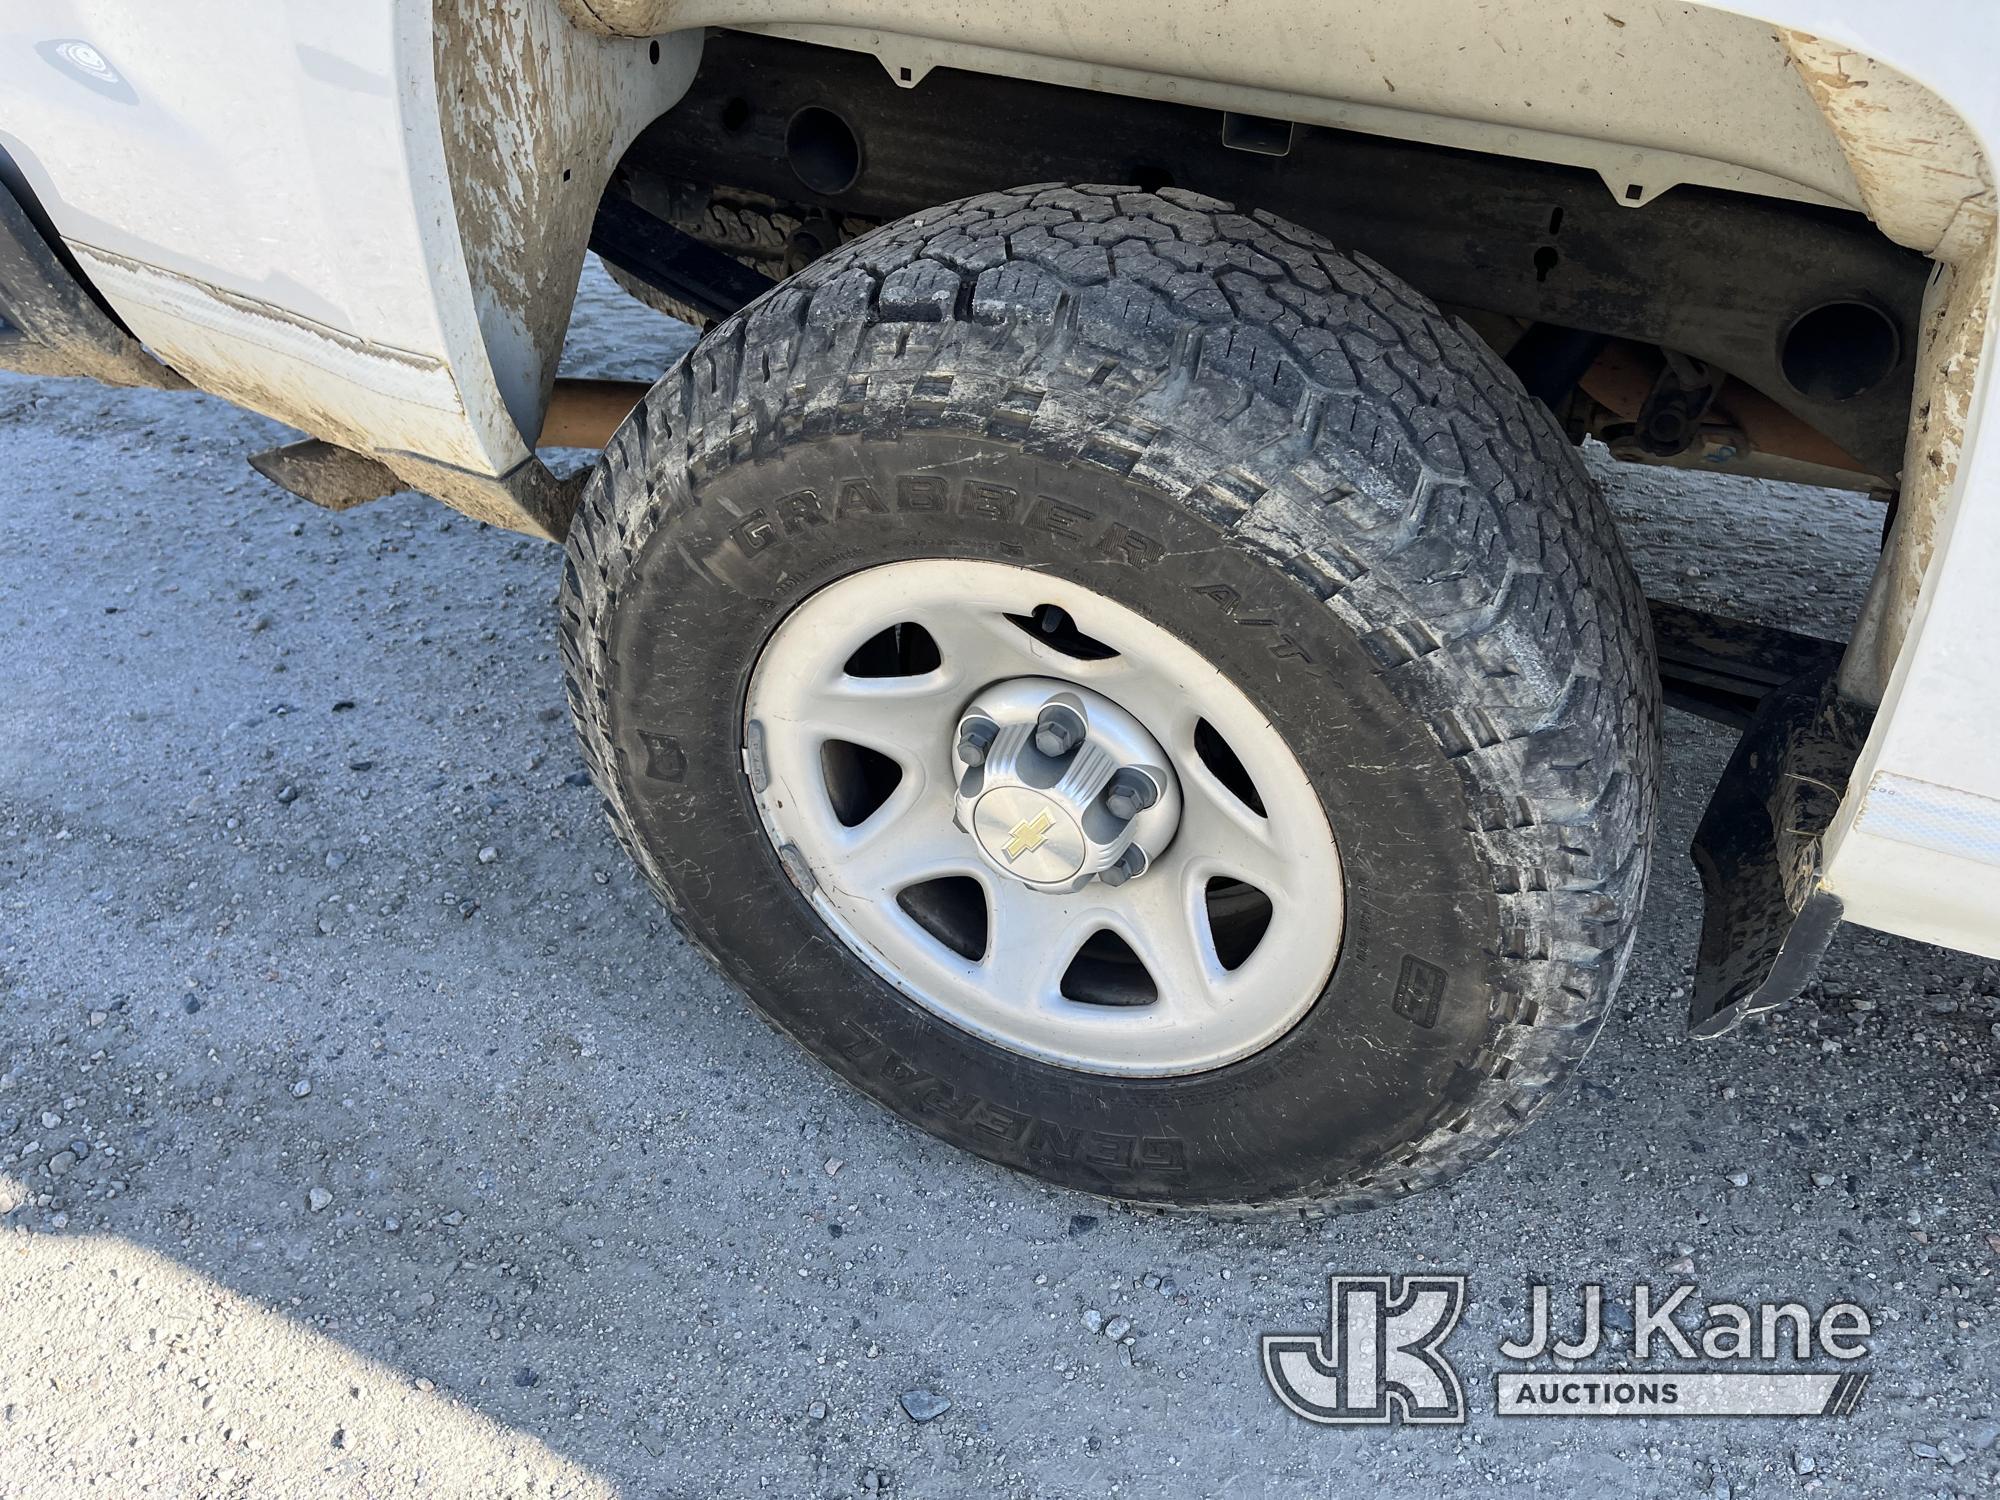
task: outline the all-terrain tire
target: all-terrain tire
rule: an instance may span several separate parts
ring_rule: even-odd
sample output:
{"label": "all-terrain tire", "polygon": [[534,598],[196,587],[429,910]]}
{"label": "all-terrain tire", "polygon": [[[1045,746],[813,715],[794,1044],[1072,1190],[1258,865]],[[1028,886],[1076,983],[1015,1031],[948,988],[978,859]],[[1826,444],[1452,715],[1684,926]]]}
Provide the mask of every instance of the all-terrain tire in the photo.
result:
{"label": "all-terrain tire", "polygon": [[[993,1160],[1106,1196],[1187,1209],[1321,1212],[1370,1205],[1439,1181],[1480,1160],[1534,1116],[1592,1043],[1630,951],[1645,881],[1659,774],[1659,693],[1645,605],[1600,496],[1554,422],[1478,339],[1385,270],[1293,225],[1187,192],[1051,185],[981,195],[885,226],[828,255],[710,332],[652,391],[604,452],[570,535],[560,617],[570,705],[611,824],[689,937],[740,984],[772,1022],[898,1114]],[[1193,1076],[1137,1079],[1080,1074],[988,1044],[915,1004],[850,952],[798,894],[758,820],[743,763],[743,697],[762,642],[815,589],[876,563],[922,556],[982,558],[1050,569],[1142,611],[1209,656],[1271,720],[1309,772],[1339,843],[1347,890],[1343,946],[1325,992],[1289,1033],[1254,1056]]]}

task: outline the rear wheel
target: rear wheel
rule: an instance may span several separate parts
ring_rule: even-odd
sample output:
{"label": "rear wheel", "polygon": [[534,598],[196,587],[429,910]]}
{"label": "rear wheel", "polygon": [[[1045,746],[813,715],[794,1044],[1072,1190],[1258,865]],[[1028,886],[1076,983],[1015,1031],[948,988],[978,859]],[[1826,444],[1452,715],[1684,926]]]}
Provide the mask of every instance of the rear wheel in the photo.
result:
{"label": "rear wheel", "polygon": [[655,389],[607,450],[572,533],[562,612],[572,706],[614,825],[683,925],[783,1030],[899,1114],[988,1158],[1099,1193],[1177,1207],[1323,1209],[1375,1202],[1461,1169],[1530,1117],[1589,1045],[1628,953],[1642,890],[1659,756],[1646,613],[1598,498],[1560,435],[1489,355],[1409,289],[1303,231],[1188,194],[1042,187],[971,199],[861,237],[719,326]]}

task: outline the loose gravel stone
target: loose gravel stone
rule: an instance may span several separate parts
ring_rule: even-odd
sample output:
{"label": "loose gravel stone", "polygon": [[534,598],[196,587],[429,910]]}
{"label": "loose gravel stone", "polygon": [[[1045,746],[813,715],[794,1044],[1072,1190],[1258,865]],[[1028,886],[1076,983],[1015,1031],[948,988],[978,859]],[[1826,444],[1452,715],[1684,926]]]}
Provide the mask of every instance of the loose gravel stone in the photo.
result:
{"label": "loose gravel stone", "polygon": [[332,1194],[326,1189],[319,1187],[312,1187],[307,1194],[307,1203],[312,1212],[320,1212],[327,1208],[332,1201]]}
{"label": "loose gravel stone", "polygon": [[900,1403],[911,1421],[921,1424],[929,1422],[942,1415],[951,1408],[952,1403],[948,1398],[924,1389],[918,1388],[904,1392],[899,1398]]}

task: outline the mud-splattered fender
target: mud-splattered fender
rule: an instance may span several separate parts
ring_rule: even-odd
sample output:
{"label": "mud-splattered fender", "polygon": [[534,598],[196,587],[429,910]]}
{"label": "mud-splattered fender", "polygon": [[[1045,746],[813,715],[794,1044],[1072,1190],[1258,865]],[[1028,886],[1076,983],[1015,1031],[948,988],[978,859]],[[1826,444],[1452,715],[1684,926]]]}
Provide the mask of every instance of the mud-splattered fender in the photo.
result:
{"label": "mud-splattered fender", "polygon": [[553,0],[257,0],[194,0],[174,7],[37,8],[15,19],[0,57],[0,142],[97,291],[135,336],[189,382],[383,462],[409,482],[495,525],[555,535],[567,521],[564,498],[532,453],[596,204],[618,155],[636,132],[679,98],[699,59],[699,32],[653,42],[588,35],[569,23]]}

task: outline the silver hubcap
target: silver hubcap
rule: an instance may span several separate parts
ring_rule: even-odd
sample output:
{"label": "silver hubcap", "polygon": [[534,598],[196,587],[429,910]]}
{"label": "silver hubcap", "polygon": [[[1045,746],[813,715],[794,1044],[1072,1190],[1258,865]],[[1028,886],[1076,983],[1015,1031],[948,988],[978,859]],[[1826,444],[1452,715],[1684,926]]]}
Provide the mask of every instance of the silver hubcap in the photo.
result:
{"label": "silver hubcap", "polygon": [[1177,826],[1181,795],[1164,751],[1136,718],[1099,693],[1052,678],[1016,678],[983,689],[958,723],[957,758],[964,764],[955,799],[955,822],[972,833],[980,852],[995,871],[1043,892],[1071,892],[1093,878],[1115,887],[1146,871],[1152,850],[1165,849]]}
{"label": "silver hubcap", "polygon": [[1295,756],[1243,693],[1185,643],[1145,617],[1083,587],[1003,564],[924,559],[867,569],[814,594],[779,626],[752,672],[744,759],[766,830],[792,877],[847,945],[918,1004],[991,1042],[1081,1071],[1145,1077],[1196,1072],[1238,1060],[1275,1041],[1312,1006],[1333,967],[1343,926],[1340,860],[1325,813]]}

